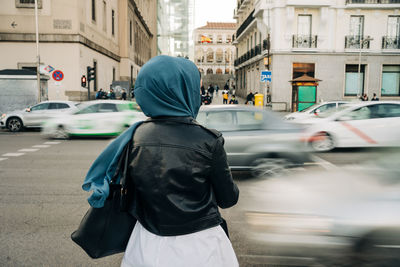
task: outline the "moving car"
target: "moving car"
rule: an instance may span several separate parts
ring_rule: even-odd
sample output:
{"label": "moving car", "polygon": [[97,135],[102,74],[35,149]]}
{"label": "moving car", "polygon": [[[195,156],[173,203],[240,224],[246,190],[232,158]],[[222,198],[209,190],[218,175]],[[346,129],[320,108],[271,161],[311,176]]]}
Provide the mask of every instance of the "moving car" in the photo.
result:
{"label": "moving car", "polygon": [[400,266],[400,212],[400,174],[399,170],[400,158],[398,153],[391,153],[374,162],[361,165],[344,166],[326,171],[303,172],[283,177],[253,180],[241,187],[241,194],[246,195],[246,203],[241,203],[241,207],[244,211],[247,224],[247,239],[243,241],[252,244],[251,251],[247,252],[255,258],[268,259],[268,263],[274,266],[280,266],[284,262],[286,266]]}
{"label": "moving car", "polygon": [[70,101],[44,101],[23,110],[14,111],[1,115],[0,126],[8,128],[12,132],[16,132],[20,131],[25,127],[33,127],[37,128],[41,126],[44,121],[55,115],[76,110],[77,110],[77,105],[78,103]]}
{"label": "moving car", "polygon": [[266,174],[273,174],[281,172],[288,167],[298,166],[309,160],[309,156],[304,145],[301,141],[301,134],[302,130],[296,125],[286,122],[271,111],[266,110],[246,105],[212,105],[201,107],[196,120],[200,123],[209,128],[213,128],[221,132],[225,140],[225,145],[224,145],[231,170],[251,170],[255,176]]}
{"label": "moving car", "polygon": [[324,102],[318,103],[300,111],[291,113],[286,115],[284,118],[289,121],[300,122],[304,119],[308,119],[314,117],[316,117],[325,112],[332,109],[336,110],[341,106],[348,103],[350,103],[346,101],[327,101],[329,102]]}
{"label": "moving car", "polygon": [[45,122],[42,129],[42,134],[51,138],[66,139],[72,136],[117,136],[123,131],[135,122],[146,119],[146,116],[141,112],[139,107],[135,102],[118,100],[97,100],[85,102],[79,105],[79,110],[65,115],[53,118]]}
{"label": "moving car", "polygon": [[327,112],[320,115],[318,119],[309,119],[302,122],[309,125],[305,132],[304,140],[308,144],[316,151],[329,151],[336,147],[375,147],[396,146],[400,146],[400,102],[396,101],[373,101],[369,102],[362,102],[340,107],[337,112]]}

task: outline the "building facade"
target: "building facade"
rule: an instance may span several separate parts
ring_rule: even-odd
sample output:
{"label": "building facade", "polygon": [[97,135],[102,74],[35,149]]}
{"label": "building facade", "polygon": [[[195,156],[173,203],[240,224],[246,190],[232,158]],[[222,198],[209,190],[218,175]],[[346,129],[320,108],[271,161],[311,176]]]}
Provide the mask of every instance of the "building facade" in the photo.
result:
{"label": "building facade", "polygon": [[[106,92],[115,81],[126,81],[132,85],[141,66],[156,53],[156,0],[137,1],[131,0],[92,0],[88,1],[68,0],[38,0],[38,18],[40,63],[50,78],[48,85],[48,99],[73,100],[79,101],[88,99],[88,89],[81,87],[81,77],[87,74],[87,66],[96,67],[96,79],[90,83],[91,90],[89,98],[93,99],[96,90],[103,88]],[[34,0],[8,0],[3,3],[0,12],[0,53],[2,60],[0,64],[0,69],[35,69],[36,64],[35,23]],[[61,80],[53,77],[56,70],[63,74]]]}
{"label": "building facade", "polygon": [[157,25],[158,31],[157,38],[158,40],[157,53],[165,55],[190,58],[193,61],[193,47],[192,34],[194,26],[194,0],[159,0],[157,8],[158,11],[157,16]]}
{"label": "building facade", "polygon": [[234,23],[212,22],[207,22],[207,25],[194,29],[194,50],[195,52],[194,61],[201,73],[206,75],[213,74],[234,74],[233,64],[235,56],[235,48],[232,44],[232,37],[235,32],[236,24]]}
{"label": "building facade", "polygon": [[[400,0],[238,0],[234,15],[238,22],[234,43],[236,47],[237,55],[235,62],[238,95],[244,96],[250,91],[264,93],[266,102],[275,110],[297,111],[305,100],[310,105],[314,102],[333,100],[355,100],[363,94],[367,94],[371,98],[375,92],[381,100],[400,100]],[[261,73],[267,70],[272,72],[271,82],[261,82]],[[308,100],[302,99],[306,86],[315,88],[308,88]]]}

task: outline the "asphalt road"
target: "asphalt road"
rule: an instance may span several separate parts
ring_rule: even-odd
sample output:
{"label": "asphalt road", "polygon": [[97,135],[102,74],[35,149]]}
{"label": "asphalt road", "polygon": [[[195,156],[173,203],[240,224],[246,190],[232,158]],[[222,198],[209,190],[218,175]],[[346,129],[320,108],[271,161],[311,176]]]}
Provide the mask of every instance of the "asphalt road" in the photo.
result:
{"label": "asphalt road", "polygon": [[[79,139],[58,141],[43,139],[38,131],[30,131],[18,133],[12,133],[5,131],[0,131],[0,262],[0,266],[119,266],[122,254],[112,256],[97,260],[92,260],[77,246],[70,240],[70,234],[77,228],[82,217],[88,208],[86,198],[90,195],[80,189],[83,179],[92,162],[107,145],[112,140],[108,139]],[[243,216],[243,207],[249,204],[245,189],[253,182],[245,173],[235,174],[235,178],[241,190],[240,200],[238,205],[230,209],[221,211],[229,224],[232,242],[241,266],[263,266],[256,263],[266,262],[266,258],[259,258],[252,254],[254,246],[246,241],[246,227]],[[314,158],[316,162],[312,162],[304,168],[298,168],[293,172],[305,172],[311,169],[319,168],[326,169],[355,164],[375,159],[384,155],[385,150],[358,149],[343,149],[327,153],[317,153]]]}

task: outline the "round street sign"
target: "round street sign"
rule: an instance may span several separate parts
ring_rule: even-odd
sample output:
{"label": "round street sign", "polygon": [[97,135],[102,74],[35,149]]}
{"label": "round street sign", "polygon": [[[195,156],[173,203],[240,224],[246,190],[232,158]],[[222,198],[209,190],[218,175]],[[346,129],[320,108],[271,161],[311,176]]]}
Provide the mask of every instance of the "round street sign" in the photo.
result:
{"label": "round street sign", "polygon": [[63,80],[64,76],[63,72],[59,70],[55,70],[52,75],[53,79],[57,81],[59,81]]}

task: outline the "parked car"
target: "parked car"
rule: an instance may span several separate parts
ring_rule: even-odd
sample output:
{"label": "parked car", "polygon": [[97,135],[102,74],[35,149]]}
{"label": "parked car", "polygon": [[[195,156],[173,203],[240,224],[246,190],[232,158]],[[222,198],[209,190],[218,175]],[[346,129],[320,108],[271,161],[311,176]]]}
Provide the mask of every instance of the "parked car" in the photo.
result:
{"label": "parked car", "polygon": [[327,101],[329,102],[324,102],[318,103],[300,111],[291,113],[286,115],[284,118],[289,121],[300,122],[301,120],[319,116],[319,114],[321,114],[327,111],[332,109],[336,110],[341,106],[350,102],[346,101]]}
{"label": "parked car", "polygon": [[355,104],[341,106],[337,112],[327,112],[321,115],[316,119],[310,119],[302,122],[309,126],[304,133],[304,141],[308,144],[316,151],[329,151],[336,147],[375,147],[396,146],[400,146],[400,102],[396,101],[373,101],[369,102],[362,102]]}
{"label": "parked car", "polygon": [[79,110],[62,116],[55,117],[45,122],[42,129],[42,134],[50,138],[65,139],[74,136],[117,136],[123,131],[135,122],[146,119],[146,117],[141,111],[136,102],[117,100],[96,100],[86,102],[79,105]]}
{"label": "parked car", "polygon": [[241,209],[244,210],[247,224],[246,241],[253,245],[247,253],[254,257],[268,259],[268,263],[275,266],[400,266],[400,212],[400,173],[398,167],[400,163],[400,155],[396,153],[391,153],[373,162],[357,166],[345,166],[327,171],[312,171],[298,173],[284,177],[252,180],[241,187],[241,193],[246,194],[246,201],[241,203]]}
{"label": "parked car", "polygon": [[213,128],[221,132],[225,140],[225,145],[224,145],[231,170],[251,170],[254,175],[272,174],[280,172],[289,167],[298,166],[309,160],[309,155],[301,141],[301,134],[302,130],[296,125],[286,122],[277,115],[270,111],[246,105],[211,105],[209,106],[202,106],[197,117],[198,122],[209,128]]}
{"label": "parked car", "polygon": [[47,119],[55,115],[76,110],[77,110],[77,105],[78,103],[70,101],[45,101],[23,110],[14,111],[1,115],[0,126],[8,128],[12,132],[16,132],[21,131],[25,127],[37,127],[35,128],[41,127],[42,123]]}

